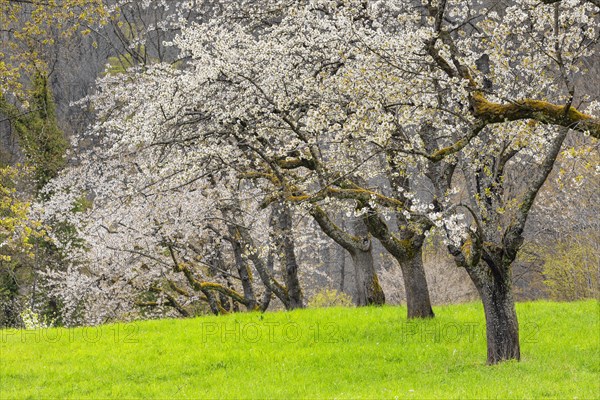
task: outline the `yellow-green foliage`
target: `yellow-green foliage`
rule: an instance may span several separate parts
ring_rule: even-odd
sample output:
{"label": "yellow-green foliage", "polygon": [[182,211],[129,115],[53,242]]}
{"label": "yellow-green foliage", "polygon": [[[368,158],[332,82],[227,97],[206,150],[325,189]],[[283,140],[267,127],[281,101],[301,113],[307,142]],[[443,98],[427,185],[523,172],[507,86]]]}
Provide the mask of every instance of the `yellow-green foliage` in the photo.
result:
{"label": "yellow-green foliage", "polygon": [[[109,57],[106,70],[104,71],[104,75],[116,75],[124,73],[130,68],[139,65],[147,65],[160,61],[149,56],[144,45],[139,43],[124,53]],[[117,26],[121,34],[131,43],[135,43],[143,34],[143,30],[138,29],[137,25],[133,23],[128,23],[126,24],[122,21],[118,21]]]}
{"label": "yellow-green foliage", "polygon": [[38,190],[54,177],[65,164],[65,153],[68,147],[68,143],[58,124],[55,111],[55,106],[46,75],[37,74],[33,80],[33,88],[29,101],[30,112],[22,113],[20,109],[8,102],[0,96],[0,113],[7,115],[10,119],[11,123],[17,134],[20,146],[34,172],[34,179]]}
{"label": "yellow-green foliage", "polygon": [[49,46],[53,45],[58,37],[67,38],[78,32],[85,34],[90,32],[89,27],[101,23],[105,23],[108,18],[108,12],[102,0],[30,0],[26,1],[0,0],[0,30],[9,34],[0,35],[0,97],[7,93],[14,93],[20,98],[24,93],[22,85],[23,77],[32,76],[47,69],[44,56]]}
{"label": "yellow-green foliage", "polygon": [[546,256],[543,271],[545,278],[544,282],[548,289],[551,298],[558,300],[572,300],[588,298],[600,298],[599,287],[600,249],[598,245],[600,238],[600,234],[594,233],[587,236],[576,237],[572,240],[558,242],[552,253]]}
{"label": "yellow-green foliage", "polygon": [[348,295],[346,293],[340,292],[334,289],[323,289],[317,293],[309,300],[308,305],[309,307],[313,308],[332,307],[336,307],[340,306],[345,307],[349,307],[353,306],[352,298]]}
{"label": "yellow-green foliage", "polygon": [[12,257],[17,253],[31,256],[30,251],[32,246],[31,241],[33,238],[43,233],[40,229],[40,224],[29,219],[30,204],[19,197],[15,185],[20,173],[15,167],[4,167],[0,166],[0,261],[11,261]]}
{"label": "yellow-green foliage", "polygon": [[115,75],[120,74],[126,72],[126,70],[134,65],[133,58],[128,54],[123,55],[108,57],[107,68],[104,74],[109,75]]}

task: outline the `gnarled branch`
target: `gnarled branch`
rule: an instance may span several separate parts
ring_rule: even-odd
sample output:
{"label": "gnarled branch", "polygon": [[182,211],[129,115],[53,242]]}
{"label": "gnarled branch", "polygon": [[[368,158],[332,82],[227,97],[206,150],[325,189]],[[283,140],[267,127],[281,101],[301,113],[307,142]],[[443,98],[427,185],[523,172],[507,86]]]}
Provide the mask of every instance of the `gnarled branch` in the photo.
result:
{"label": "gnarled branch", "polygon": [[535,120],[545,124],[557,125],[572,129],[581,132],[587,132],[595,138],[600,139],[600,119],[583,113],[571,106],[556,105],[549,102],[538,100],[526,99],[504,104],[488,101],[483,95],[475,93],[473,99],[474,116],[486,124],[490,124],[529,119]]}

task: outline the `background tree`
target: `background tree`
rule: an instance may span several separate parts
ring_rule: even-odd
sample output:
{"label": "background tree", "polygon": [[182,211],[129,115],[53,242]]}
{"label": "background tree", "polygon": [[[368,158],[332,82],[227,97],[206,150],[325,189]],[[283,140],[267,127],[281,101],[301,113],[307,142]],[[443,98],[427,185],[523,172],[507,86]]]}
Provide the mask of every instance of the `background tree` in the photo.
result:
{"label": "background tree", "polygon": [[56,176],[58,172],[65,164],[66,153],[68,146],[66,138],[58,126],[55,107],[47,77],[39,74],[34,80],[34,88],[30,102],[31,111],[24,113],[17,107],[0,98],[0,113],[7,115],[16,133],[21,148],[26,157],[26,161],[34,170],[35,188],[38,192],[48,181]]}
{"label": "background tree", "polygon": [[32,217],[30,199],[26,198],[18,191],[18,187],[24,183],[20,180],[26,175],[23,171],[19,171],[16,167],[0,166],[0,304],[2,308],[0,312],[0,322],[2,326],[18,324],[18,315],[23,305],[20,296],[30,278],[31,269],[27,268],[30,264],[30,260],[34,257],[34,244],[44,233],[40,223]]}

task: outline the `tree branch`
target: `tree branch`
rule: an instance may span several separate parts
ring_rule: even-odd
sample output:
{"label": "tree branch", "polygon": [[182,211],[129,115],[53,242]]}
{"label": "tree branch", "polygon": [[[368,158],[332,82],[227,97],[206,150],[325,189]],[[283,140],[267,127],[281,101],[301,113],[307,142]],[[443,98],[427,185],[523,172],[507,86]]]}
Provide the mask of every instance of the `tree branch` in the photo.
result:
{"label": "tree branch", "polygon": [[528,99],[521,100],[506,104],[495,103],[489,101],[479,93],[475,93],[473,97],[474,116],[486,124],[502,123],[508,121],[513,121],[531,119],[538,121],[542,123],[561,126],[581,132],[588,133],[595,138],[600,139],[600,119],[583,113],[571,106],[556,105],[545,101]]}

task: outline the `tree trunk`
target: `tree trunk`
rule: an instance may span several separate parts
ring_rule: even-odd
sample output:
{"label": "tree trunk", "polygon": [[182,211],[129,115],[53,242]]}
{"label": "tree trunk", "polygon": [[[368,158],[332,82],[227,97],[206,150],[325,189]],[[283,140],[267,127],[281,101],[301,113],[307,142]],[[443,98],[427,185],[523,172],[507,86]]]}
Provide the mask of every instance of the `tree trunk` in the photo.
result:
{"label": "tree trunk", "polygon": [[354,219],[353,224],[354,232],[356,236],[362,238],[368,244],[363,248],[355,248],[349,251],[353,261],[355,272],[356,298],[356,304],[359,306],[372,305],[381,305],[385,304],[385,296],[379,282],[374,265],[372,250],[372,244],[370,241],[367,227],[361,219]]}
{"label": "tree trunk", "polygon": [[220,310],[218,306],[217,301],[213,294],[208,290],[201,290],[204,295],[206,296],[207,300],[208,303],[212,313],[215,315],[219,315],[220,314]]}
{"label": "tree trunk", "polygon": [[341,252],[338,254],[338,258],[340,261],[340,277],[339,288],[339,292],[344,292],[345,286],[346,264],[346,259],[345,261],[346,256],[345,251],[340,245]]}
{"label": "tree trunk", "polygon": [[360,306],[367,305],[381,305],[385,304],[385,297],[376,274],[372,254],[372,246],[367,227],[361,219],[356,219],[353,224],[354,230],[354,235],[351,235],[334,224],[325,212],[320,207],[316,206],[310,210],[310,212],[324,232],[328,236],[350,253],[354,265],[356,280],[355,278],[356,292],[356,304]]}
{"label": "tree trunk", "polygon": [[276,212],[278,217],[279,233],[278,239],[282,252],[283,257],[281,259],[284,268],[284,279],[287,290],[287,294],[289,298],[289,309],[303,308],[303,295],[298,277],[298,265],[295,253],[295,245],[292,232],[293,226],[292,214],[288,205],[284,203],[280,203],[275,205],[274,211]]}
{"label": "tree trunk", "polygon": [[288,293],[290,304],[290,309],[302,308],[304,307],[303,300],[303,295],[299,281],[297,272],[298,268],[295,257],[294,256],[293,261],[289,258],[286,257],[285,274],[285,281]]}
{"label": "tree trunk", "polygon": [[377,305],[381,305],[385,304],[385,297],[377,276],[374,266],[373,258],[371,248],[367,251],[362,251],[358,249],[350,252],[355,271],[356,297],[356,306]]}
{"label": "tree trunk", "polygon": [[510,276],[506,274],[502,277],[498,274],[494,274],[487,266],[479,265],[474,268],[468,268],[467,270],[479,293],[483,303],[486,321],[487,355],[487,363],[491,365],[506,360],[514,359],[520,360],[519,330],[512,289]]}
{"label": "tree trunk", "polygon": [[422,253],[423,235],[419,236],[415,234],[411,234],[401,240],[396,237],[389,229],[384,220],[372,209],[364,219],[366,225],[371,233],[380,241],[383,246],[397,261],[401,267],[407,300],[407,318],[432,318],[434,315],[431,305],[428,286],[422,260]]}
{"label": "tree trunk", "polygon": [[[344,292],[345,287],[346,271],[346,250],[341,246],[339,246],[339,252],[337,255],[337,257],[340,263],[340,273],[339,292]],[[341,228],[343,231],[345,228],[345,221],[342,215]]]}
{"label": "tree trunk", "polygon": [[[260,303],[260,311],[265,312],[268,308],[272,299],[273,295],[273,291],[269,287],[265,285],[265,291],[263,294],[262,299]],[[274,270],[274,254],[270,251],[267,256],[266,264],[266,268],[270,275]]]}
{"label": "tree trunk", "polygon": [[[213,278],[219,276],[226,282],[226,286],[230,289],[235,290],[228,275],[221,271],[226,271],[226,266],[222,258],[220,243],[213,242],[212,245],[216,252],[209,258],[208,267],[208,277]],[[219,292],[217,295],[216,299],[225,312],[230,312],[232,308],[232,303],[233,299],[223,293]],[[209,303],[210,305],[210,298]]]}
{"label": "tree trunk", "polygon": [[[257,303],[252,284],[251,274],[247,264],[243,256],[243,252],[241,244],[234,239],[231,243],[233,250],[237,270],[243,287],[244,297],[247,302],[246,306],[248,311],[252,311],[256,309]],[[236,233],[231,227],[230,232],[234,234]]]}
{"label": "tree trunk", "polygon": [[435,316],[431,306],[429,291],[425,273],[422,260],[422,247],[419,247],[412,257],[398,261],[401,267],[406,294],[407,304],[407,318],[431,318]]}

